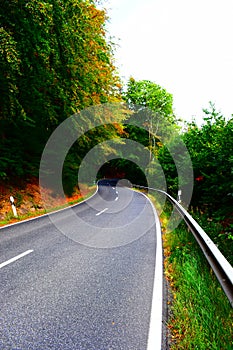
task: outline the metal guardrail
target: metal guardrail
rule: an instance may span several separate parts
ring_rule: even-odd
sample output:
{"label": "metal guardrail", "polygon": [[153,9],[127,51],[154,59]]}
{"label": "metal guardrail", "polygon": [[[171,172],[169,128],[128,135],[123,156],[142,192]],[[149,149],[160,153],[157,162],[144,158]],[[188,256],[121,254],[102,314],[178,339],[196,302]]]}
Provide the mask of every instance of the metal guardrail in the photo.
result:
{"label": "metal guardrail", "polygon": [[216,276],[222,288],[230,302],[230,303],[233,308],[233,268],[220,251],[214,243],[200,226],[184,208],[171,196],[164,191],[152,188],[136,185],[132,187],[145,189],[159,192],[167,196],[170,201],[176,208],[179,213],[183,218],[189,228],[193,234],[196,240],[203,252],[208,262]]}

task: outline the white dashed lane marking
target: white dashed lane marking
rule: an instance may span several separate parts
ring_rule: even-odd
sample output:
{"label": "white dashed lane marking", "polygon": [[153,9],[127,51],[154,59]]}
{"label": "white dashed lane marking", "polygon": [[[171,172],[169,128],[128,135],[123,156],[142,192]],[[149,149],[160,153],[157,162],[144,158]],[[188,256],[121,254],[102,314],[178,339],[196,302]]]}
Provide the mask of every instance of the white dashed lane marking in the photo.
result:
{"label": "white dashed lane marking", "polygon": [[25,252],[18,255],[0,264],[0,270],[3,267],[8,265],[27,255],[33,252],[33,250],[27,250],[29,251],[25,251]]}
{"label": "white dashed lane marking", "polygon": [[105,209],[96,214],[96,216],[98,216],[102,214],[108,210],[108,208],[105,208]]}

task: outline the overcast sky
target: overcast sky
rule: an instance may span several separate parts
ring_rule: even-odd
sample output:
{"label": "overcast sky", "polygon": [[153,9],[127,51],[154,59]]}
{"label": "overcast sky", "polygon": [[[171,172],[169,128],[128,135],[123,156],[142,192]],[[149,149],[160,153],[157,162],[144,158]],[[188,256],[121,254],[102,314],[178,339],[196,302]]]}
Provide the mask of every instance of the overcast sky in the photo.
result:
{"label": "overcast sky", "polygon": [[119,45],[115,54],[116,61],[115,63],[119,70],[121,77],[127,81],[131,75],[137,80],[147,79],[155,82],[163,87],[169,92],[173,94],[175,111],[178,116],[186,120],[191,120],[194,115],[199,123],[202,116],[202,108],[207,108],[209,100],[214,101],[217,107],[228,119],[233,113],[233,0],[198,0],[192,1],[184,0],[106,0],[103,7],[107,8],[110,19],[108,26],[109,33]]}

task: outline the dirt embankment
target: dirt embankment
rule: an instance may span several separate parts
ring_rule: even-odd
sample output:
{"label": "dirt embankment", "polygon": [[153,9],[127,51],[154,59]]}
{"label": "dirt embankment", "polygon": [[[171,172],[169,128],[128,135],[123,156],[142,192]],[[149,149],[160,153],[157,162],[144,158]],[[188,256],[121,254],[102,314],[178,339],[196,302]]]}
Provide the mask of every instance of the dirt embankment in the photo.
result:
{"label": "dirt embankment", "polygon": [[82,195],[80,193],[78,189],[76,189],[71,197],[61,198],[54,196],[54,194],[51,190],[47,189],[43,189],[43,197],[46,201],[46,208],[45,208],[45,204],[41,197],[41,190],[39,184],[38,178],[31,178],[27,181],[19,179],[15,180],[11,183],[0,183],[0,226],[10,222],[18,221],[20,219],[14,218],[10,201],[10,196],[13,196],[19,218],[23,218],[29,216],[34,216],[42,214],[45,212],[45,209],[57,208],[65,205],[70,202],[74,202],[82,199],[82,196],[87,194],[88,192],[88,187],[86,190],[82,191]]}

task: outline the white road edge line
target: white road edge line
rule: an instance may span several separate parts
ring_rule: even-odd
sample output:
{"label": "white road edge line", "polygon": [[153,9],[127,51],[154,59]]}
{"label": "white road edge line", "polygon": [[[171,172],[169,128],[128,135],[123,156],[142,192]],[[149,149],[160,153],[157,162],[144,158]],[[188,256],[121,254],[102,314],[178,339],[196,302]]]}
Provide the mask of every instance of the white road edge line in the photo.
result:
{"label": "white road edge line", "polygon": [[29,250],[25,251],[25,252],[18,255],[0,264],[0,269],[5,266],[10,264],[23,257],[33,252],[33,250]]}
{"label": "white road edge line", "polygon": [[145,196],[150,203],[152,207],[154,213],[157,232],[156,248],[155,269],[155,273],[153,286],[153,290],[151,311],[151,315],[149,329],[147,346],[147,350],[162,350],[162,327],[163,295],[163,262],[162,239],[161,226],[158,215],[152,202],[149,197],[144,194],[140,192],[144,196]]}
{"label": "white road edge line", "polygon": [[157,233],[157,241],[156,254],[155,269],[155,273],[153,289],[153,295],[152,300],[151,315],[149,332],[147,350],[158,350],[162,349],[162,322],[163,300],[163,266],[162,243],[162,235],[160,235],[161,230],[159,228],[161,227],[160,222],[158,218],[158,214],[156,212],[155,214]]}
{"label": "white road edge line", "polygon": [[105,209],[96,214],[96,216],[98,216],[102,214],[108,210],[110,208],[105,208]]}

